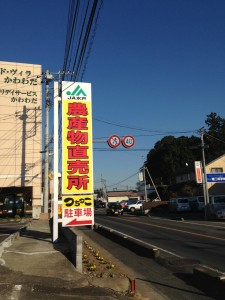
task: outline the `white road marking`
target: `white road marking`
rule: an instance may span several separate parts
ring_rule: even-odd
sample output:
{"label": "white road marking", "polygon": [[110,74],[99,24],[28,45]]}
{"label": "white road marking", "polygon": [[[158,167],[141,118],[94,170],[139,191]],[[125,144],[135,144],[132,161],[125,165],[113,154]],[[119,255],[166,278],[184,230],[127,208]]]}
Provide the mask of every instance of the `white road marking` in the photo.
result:
{"label": "white road marking", "polygon": [[31,252],[27,253],[29,252],[24,252],[9,250],[4,250],[4,253],[13,253],[31,256],[32,255],[47,254],[52,254],[57,253],[59,252],[55,250],[51,251],[45,251],[35,252]]}

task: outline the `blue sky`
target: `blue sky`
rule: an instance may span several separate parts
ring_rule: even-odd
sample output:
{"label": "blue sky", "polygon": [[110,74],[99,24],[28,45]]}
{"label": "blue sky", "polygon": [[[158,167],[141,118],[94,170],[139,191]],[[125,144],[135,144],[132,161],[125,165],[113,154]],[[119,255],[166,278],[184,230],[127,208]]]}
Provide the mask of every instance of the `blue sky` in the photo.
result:
{"label": "blue sky", "polygon": [[[225,0],[104,0],[93,45],[83,79],[83,81],[92,83],[93,106],[93,139],[103,141],[94,144],[94,149],[103,147],[102,151],[94,150],[94,179],[96,188],[102,187],[101,178],[105,179],[108,190],[134,188],[138,179],[137,172],[145,160],[148,152],[160,138],[169,134],[177,136],[196,134],[196,130],[205,125],[206,116],[213,112],[224,118],[225,104]],[[66,36],[69,1],[57,0],[2,0],[0,4],[1,16],[0,22],[1,52],[0,60],[5,61],[40,64],[44,70],[48,69],[53,72],[59,72],[63,65]],[[105,141],[113,134],[121,136],[134,135],[136,145],[126,151],[121,145],[119,149],[110,149]]]}

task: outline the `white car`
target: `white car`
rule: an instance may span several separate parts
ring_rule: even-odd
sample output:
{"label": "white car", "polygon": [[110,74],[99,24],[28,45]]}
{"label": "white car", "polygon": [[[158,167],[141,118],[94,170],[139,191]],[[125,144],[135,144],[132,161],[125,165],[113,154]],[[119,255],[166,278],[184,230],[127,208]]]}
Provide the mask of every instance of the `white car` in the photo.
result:
{"label": "white car", "polygon": [[129,200],[125,206],[124,210],[127,211],[135,212],[133,211],[137,210],[142,210],[143,208],[143,201],[139,200]]}

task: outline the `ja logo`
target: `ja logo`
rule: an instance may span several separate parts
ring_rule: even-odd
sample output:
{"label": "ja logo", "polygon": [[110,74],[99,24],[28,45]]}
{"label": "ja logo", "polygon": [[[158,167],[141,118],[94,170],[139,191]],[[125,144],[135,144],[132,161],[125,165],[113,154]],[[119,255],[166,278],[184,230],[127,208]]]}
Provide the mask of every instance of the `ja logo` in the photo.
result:
{"label": "ja logo", "polygon": [[72,93],[69,91],[68,91],[65,93],[69,96],[80,97],[82,95],[84,97],[88,96],[86,94],[80,86],[78,85],[74,90]]}

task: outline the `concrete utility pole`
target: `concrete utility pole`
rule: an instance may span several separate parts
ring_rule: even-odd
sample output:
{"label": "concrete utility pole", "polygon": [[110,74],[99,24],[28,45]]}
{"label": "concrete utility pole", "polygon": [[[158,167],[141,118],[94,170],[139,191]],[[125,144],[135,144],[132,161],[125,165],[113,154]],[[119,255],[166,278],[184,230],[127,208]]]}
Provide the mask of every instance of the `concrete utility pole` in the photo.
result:
{"label": "concrete utility pole", "polygon": [[48,176],[49,170],[49,118],[50,102],[50,98],[49,83],[54,79],[53,75],[48,71],[50,70],[46,70],[44,77],[46,86],[45,93],[46,91],[45,97],[46,95],[45,110],[45,146],[44,151],[45,155],[44,162],[44,191],[43,195],[44,207],[44,213],[48,213],[49,190],[49,180]]}
{"label": "concrete utility pole", "polygon": [[204,139],[204,135],[205,131],[204,128],[201,128],[199,131],[201,135],[201,141],[202,155],[202,159],[203,177],[203,191],[205,202],[205,217],[206,221],[208,217],[207,215],[207,211],[209,202],[209,195],[207,185],[207,179],[205,163],[205,154],[204,150],[205,148]]}
{"label": "concrete utility pole", "polygon": [[107,194],[107,189],[106,184],[106,180],[102,178],[102,174],[101,176],[101,180],[103,193],[103,198],[105,198],[106,200]]}
{"label": "concrete utility pole", "polygon": [[148,173],[150,179],[154,188],[156,193],[159,200],[161,201],[161,199],[157,189],[151,176],[149,171],[147,167],[145,167]]}
{"label": "concrete utility pole", "polygon": [[144,185],[145,197],[145,201],[147,201],[147,193],[146,180],[146,176],[145,172],[146,168],[144,165],[143,169],[143,173]]}

